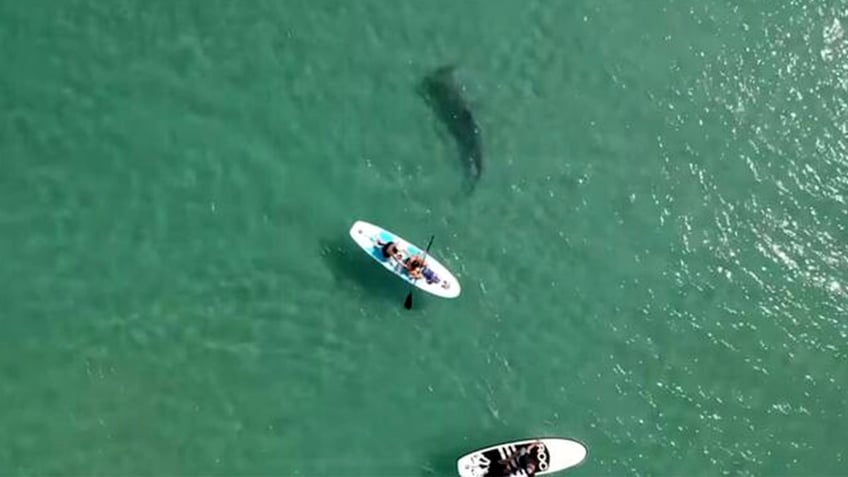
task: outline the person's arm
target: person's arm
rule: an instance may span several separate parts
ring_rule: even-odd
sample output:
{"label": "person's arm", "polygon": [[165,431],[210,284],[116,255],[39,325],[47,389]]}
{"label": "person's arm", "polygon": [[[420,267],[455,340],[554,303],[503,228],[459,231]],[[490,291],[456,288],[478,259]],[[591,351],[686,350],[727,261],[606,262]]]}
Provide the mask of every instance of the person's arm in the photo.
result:
{"label": "person's arm", "polygon": [[516,469],[517,461],[521,454],[521,450],[524,450],[523,448],[518,451],[514,452],[501,461],[501,464],[506,467],[507,471],[512,472]]}

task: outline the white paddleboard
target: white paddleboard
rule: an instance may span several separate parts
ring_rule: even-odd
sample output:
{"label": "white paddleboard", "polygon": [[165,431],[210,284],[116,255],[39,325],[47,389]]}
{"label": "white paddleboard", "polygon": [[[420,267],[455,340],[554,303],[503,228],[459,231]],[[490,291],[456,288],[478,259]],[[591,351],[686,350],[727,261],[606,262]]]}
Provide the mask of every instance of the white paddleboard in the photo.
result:
{"label": "white paddleboard", "polygon": [[388,270],[405,281],[424,291],[443,298],[455,298],[460,295],[461,289],[459,282],[448,269],[430,254],[426,255],[425,268],[435,273],[436,280],[431,281],[425,278],[429,273],[416,280],[409,276],[404,265],[393,258],[384,258],[382,251],[382,245],[378,245],[378,241],[382,244],[390,241],[394,242],[404,257],[423,254],[424,250],[409,242],[397,235],[376,225],[363,221],[355,221],[350,230],[350,236],[366,253]]}
{"label": "white paddleboard", "polygon": [[473,452],[458,459],[457,466],[460,477],[502,477],[527,475],[523,472],[507,473],[500,463],[506,460],[521,448],[537,442],[542,443],[544,448],[535,455],[540,465],[535,474],[540,476],[558,472],[581,464],[589,453],[585,445],[575,440],[560,438],[540,438],[500,444]]}

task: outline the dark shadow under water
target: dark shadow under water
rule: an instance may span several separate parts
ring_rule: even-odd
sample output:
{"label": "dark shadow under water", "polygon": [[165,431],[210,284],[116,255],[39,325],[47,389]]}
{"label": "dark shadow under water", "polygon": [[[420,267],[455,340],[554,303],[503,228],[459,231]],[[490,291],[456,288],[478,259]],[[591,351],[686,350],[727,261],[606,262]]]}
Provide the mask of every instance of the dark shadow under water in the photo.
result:
{"label": "dark shadow under water", "polygon": [[420,83],[417,88],[418,93],[430,107],[437,118],[454,139],[460,161],[465,171],[465,194],[472,194],[482,174],[483,164],[483,151],[481,133],[479,126],[472,112],[470,103],[464,96],[464,87],[454,78],[454,66],[444,66],[428,74]]}

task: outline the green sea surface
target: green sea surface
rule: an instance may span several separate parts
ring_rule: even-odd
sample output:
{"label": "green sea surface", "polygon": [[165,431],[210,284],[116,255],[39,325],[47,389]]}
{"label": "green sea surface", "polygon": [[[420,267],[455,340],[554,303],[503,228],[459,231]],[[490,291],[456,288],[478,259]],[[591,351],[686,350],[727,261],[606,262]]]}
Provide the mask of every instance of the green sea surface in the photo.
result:
{"label": "green sea surface", "polygon": [[[848,206],[848,1],[685,0],[253,1],[72,0],[61,2],[9,0],[0,5],[0,476],[455,476],[458,456],[502,441],[549,435],[578,439],[590,448],[587,460],[567,476],[667,475],[848,475]],[[434,234],[432,254],[456,274],[464,291],[453,301],[417,293],[412,311],[401,306],[408,289],[355,246],[347,231],[358,218],[377,223],[422,246]],[[485,158],[483,176],[471,195],[463,191],[466,169],[453,138],[418,92],[423,77],[452,63],[481,129]]]}

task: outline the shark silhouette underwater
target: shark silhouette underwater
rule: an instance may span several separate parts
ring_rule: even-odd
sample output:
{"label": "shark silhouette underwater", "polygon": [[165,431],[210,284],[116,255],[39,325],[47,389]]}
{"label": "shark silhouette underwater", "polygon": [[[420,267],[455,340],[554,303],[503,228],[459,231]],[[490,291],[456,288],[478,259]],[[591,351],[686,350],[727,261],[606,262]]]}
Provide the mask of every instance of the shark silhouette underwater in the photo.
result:
{"label": "shark silhouette underwater", "polygon": [[469,191],[473,191],[480,179],[483,169],[483,148],[480,128],[471,110],[470,102],[465,96],[465,87],[458,82],[454,73],[455,67],[451,65],[440,67],[423,79],[421,89],[424,97],[434,111],[440,121],[446,125],[448,130],[455,140],[461,160],[466,167]]}

